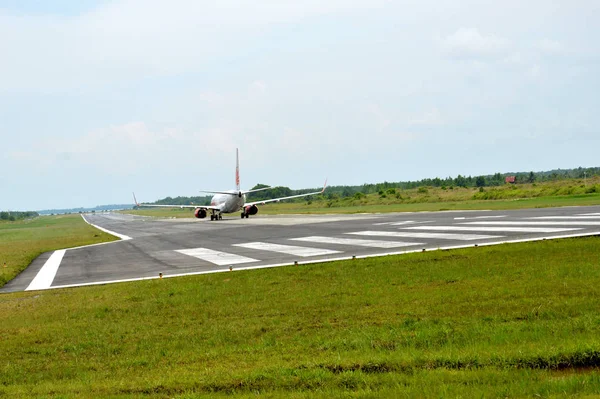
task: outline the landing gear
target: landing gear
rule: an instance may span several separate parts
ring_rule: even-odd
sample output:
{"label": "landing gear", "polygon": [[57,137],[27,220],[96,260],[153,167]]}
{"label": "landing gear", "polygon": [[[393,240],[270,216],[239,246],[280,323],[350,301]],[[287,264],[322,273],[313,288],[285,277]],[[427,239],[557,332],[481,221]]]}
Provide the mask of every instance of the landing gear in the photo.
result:
{"label": "landing gear", "polygon": [[243,211],[241,214],[241,215],[242,220],[245,216],[245,214]]}
{"label": "landing gear", "polygon": [[220,220],[222,220],[222,215],[219,213],[218,215],[214,210],[213,213],[211,215],[211,221]]}
{"label": "landing gear", "polygon": [[248,214],[244,212],[241,213],[241,216],[242,220],[245,216],[245,218],[249,218],[249,214]]}

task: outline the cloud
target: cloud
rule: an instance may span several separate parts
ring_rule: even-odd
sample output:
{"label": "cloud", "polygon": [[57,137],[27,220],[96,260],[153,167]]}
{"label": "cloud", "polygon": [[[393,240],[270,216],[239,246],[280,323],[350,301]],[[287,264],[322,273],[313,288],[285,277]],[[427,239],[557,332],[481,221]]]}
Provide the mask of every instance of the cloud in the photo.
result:
{"label": "cloud", "polygon": [[449,57],[458,59],[477,60],[495,58],[506,54],[510,48],[510,44],[508,40],[494,35],[483,35],[476,29],[463,27],[459,29],[454,33],[443,39],[442,46],[444,53]]}
{"label": "cloud", "polygon": [[543,54],[548,55],[561,55],[565,51],[564,47],[561,42],[548,39],[543,39],[538,43],[537,47]]}

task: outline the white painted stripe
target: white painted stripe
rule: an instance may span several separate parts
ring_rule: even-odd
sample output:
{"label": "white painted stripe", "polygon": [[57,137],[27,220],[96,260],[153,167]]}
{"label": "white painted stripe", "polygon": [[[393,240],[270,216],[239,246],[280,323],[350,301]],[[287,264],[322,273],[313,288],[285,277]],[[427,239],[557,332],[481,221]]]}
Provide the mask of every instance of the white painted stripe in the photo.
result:
{"label": "white painted stripe", "polygon": [[502,236],[479,235],[475,234],[464,234],[442,233],[431,233],[409,232],[369,231],[363,231],[361,232],[346,233],[348,234],[368,236],[393,237],[418,238],[448,239],[461,240],[477,240],[495,238],[501,238]]}
{"label": "white painted stripe", "polygon": [[85,217],[82,214],[81,216],[85,222],[94,227],[102,231],[117,237],[121,239],[122,240],[131,240],[132,238],[128,236],[111,231],[101,227],[93,224],[87,221]]}
{"label": "white painted stripe", "polygon": [[340,253],[340,251],[306,247],[285,245],[260,242],[250,242],[252,243],[238,244],[234,244],[234,246],[251,249],[269,251],[287,254],[296,256],[305,257],[325,255]]}
{"label": "white painted stripe", "polygon": [[238,255],[213,250],[205,248],[195,248],[191,249],[186,249],[176,250],[176,252],[186,255],[198,258],[217,265],[221,266],[255,262],[260,261],[255,259]]}
{"label": "white painted stripe", "polygon": [[62,260],[66,250],[57,250],[51,255],[31,282],[25,291],[49,289],[54,279]]}
{"label": "white painted stripe", "polygon": [[[399,222],[388,222],[378,223],[374,223],[374,225],[404,225],[418,223],[414,221],[401,221]],[[422,223],[424,222],[419,222]]]}
{"label": "white painted stripe", "polygon": [[[91,286],[140,281],[165,278],[189,276],[228,272],[230,269],[220,269],[218,270],[213,270],[175,274],[169,275],[133,278],[116,280],[100,281],[85,283],[55,286],[49,288],[53,289],[72,288],[86,286]],[[600,236],[600,231],[587,233],[578,233],[566,235],[538,237],[512,240],[506,240],[474,244],[480,247],[513,243],[532,242],[557,239],[596,236]],[[383,253],[378,253],[362,255],[356,255],[355,259],[361,259],[385,256],[398,255],[421,252],[424,249],[398,251]],[[233,270],[237,271],[256,270],[260,269],[290,266],[295,263],[281,263],[239,267]],[[351,256],[340,257],[324,259],[299,261],[297,265],[305,265],[338,261],[350,260],[354,258]],[[466,245],[455,245],[436,248],[424,248],[427,252],[439,250],[447,250],[471,248],[475,245],[468,244]]]}
{"label": "white painted stripe", "polygon": [[600,213],[589,213],[587,214],[580,214],[580,216],[600,216]]}
{"label": "white painted stripe", "polygon": [[566,226],[572,225],[589,226],[600,226],[600,221],[492,221],[490,222],[472,222],[462,223],[460,224],[475,225],[510,225],[539,226],[561,225]]}
{"label": "white painted stripe", "polygon": [[553,216],[533,217],[528,219],[554,219],[569,220],[573,220],[600,219],[600,215],[596,216],[592,215],[589,216],[578,215],[574,216]]}
{"label": "white painted stripe", "polygon": [[340,238],[316,236],[311,236],[309,237],[305,237],[290,239],[297,241],[314,242],[318,243],[348,245],[381,248],[392,248],[409,246],[414,245],[424,245],[421,243],[414,243],[394,241],[367,240],[361,239]]}
{"label": "white painted stripe", "polygon": [[490,227],[484,226],[428,226],[414,227],[408,229],[428,230],[443,231],[466,231],[489,232],[510,232],[533,233],[552,233],[579,230],[581,230],[576,228],[554,228],[532,227],[513,227],[509,226],[505,227],[497,226]]}
{"label": "white painted stripe", "polygon": [[483,219],[496,218],[500,218],[507,217],[507,215],[496,215],[492,216],[486,216],[468,217],[456,217],[453,219],[457,220],[474,219]]}

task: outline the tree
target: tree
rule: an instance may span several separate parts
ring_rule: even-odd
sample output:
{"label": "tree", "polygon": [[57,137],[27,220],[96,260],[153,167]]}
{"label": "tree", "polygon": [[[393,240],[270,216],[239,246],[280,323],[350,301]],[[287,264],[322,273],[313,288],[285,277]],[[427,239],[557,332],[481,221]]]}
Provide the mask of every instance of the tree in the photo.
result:
{"label": "tree", "polygon": [[528,178],[529,183],[531,183],[535,182],[536,178],[536,177],[533,171],[531,171]]}
{"label": "tree", "polygon": [[476,186],[479,187],[484,187],[486,184],[485,177],[483,176],[477,176],[476,179]]}

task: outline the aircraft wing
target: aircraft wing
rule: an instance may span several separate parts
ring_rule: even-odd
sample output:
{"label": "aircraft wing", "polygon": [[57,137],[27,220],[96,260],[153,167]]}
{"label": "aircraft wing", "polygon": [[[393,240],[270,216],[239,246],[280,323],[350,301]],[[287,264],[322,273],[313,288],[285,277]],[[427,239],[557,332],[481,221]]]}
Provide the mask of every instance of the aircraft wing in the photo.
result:
{"label": "aircraft wing", "polygon": [[220,210],[220,207],[215,206],[193,205],[166,205],[168,204],[163,205],[151,204],[139,203],[134,204],[139,207],[152,207],[173,208],[182,208],[201,209]]}
{"label": "aircraft wing", "polygon": [[133,195],[135,206],[142,207],[150,207],[173,208],[184,208],[201,209],[216,210],[220,210],[220,207],[214,206],[208,205],[210,206],[190,205],[179,205],[159,204],[161,205],[156,204],[152,204],[138,203],[134,193]]}
{"label": "aircraft wing", "polygon": [[327,181],[325,181],[325,185],[321,191],[296,195],[265,200],[252,202],[248,203],[245,203],[244,206],[260,205],[272,202],[277,202],[289,199],[304,197],[306,196],[322,194],[324,192],[327,185]]}

